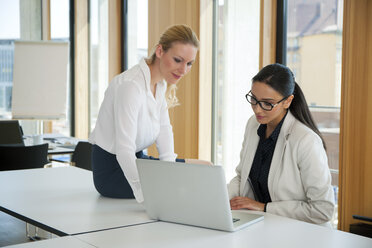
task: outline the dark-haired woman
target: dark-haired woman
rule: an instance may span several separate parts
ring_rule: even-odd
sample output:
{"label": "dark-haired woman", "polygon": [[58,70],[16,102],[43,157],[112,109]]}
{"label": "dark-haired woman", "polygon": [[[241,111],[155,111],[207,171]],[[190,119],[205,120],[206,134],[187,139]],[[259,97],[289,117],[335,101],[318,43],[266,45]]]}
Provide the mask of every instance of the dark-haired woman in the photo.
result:
{"label": "dark-haired woman", "polygon": [[230,198],[231,210],[246,209],[263,211],[312,223],[329,225],[334,209],[334,197],[328,165],[324,142],[313,120],[302,91],[296,82],[290,69],[280,64],[272,64],[263,68],[252,80],[251,90],[246,96],[247,100],[251,105],[255,115],[250,118],[246,126],[245,134],[240,157],[240,162],[236,169],[237,176],[231,180],[228,186]]}

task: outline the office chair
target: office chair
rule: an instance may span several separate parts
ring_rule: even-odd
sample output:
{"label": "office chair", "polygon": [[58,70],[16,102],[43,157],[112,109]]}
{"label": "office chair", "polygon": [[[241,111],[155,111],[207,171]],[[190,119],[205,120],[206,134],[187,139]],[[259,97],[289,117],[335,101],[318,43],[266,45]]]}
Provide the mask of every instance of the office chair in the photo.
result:
{"label": "office chair", "polygon": [[6,146],[0,145],[0,156],[1,162],[0,167],[0,171],[11,170],[15,170],[37,168],[43,168],[45,164],[48,164],[49,162],[47,158],[48,150],[48,144],[40,144],[42,145],[26,146]]}
{"label": "office chair", "polygon": [[[30,146],[18,146],[0,145],[0,157],[1,161],[0,166],[0,171],[15,170],[27,169],[38,168],[42,168],[49,163],[47,158],[48,152],[48,145],[46,142],[45,144]],[[35,234],[30,236],[30,224],[26,223],[26,236],[31,240],[39,240],[40,238],[38,235],[38,229],[39,228],[35,227]]]}
{"label": "office chair", "polygon": [[[363,236],[367,237],[372,238],[372,224],[363,223],[364,222],[360,222],[356,223],[350,224],[350,233],[352,233]],[[364,216],[357,215],[353,215],[353,218],[367,222],[371,222],[372,223],[372,218]]]}
{"label": "office chair", "polygon": [[92,144],[88,143],[90,142],[83,141],[79,141],[75,148],[75,150],[71,158],[71,165],[74,166],[85,169],[92,171],[91,162],[91,156]]}
{"label": "office chair", "polygon": [[18,120],[0,120],[0,145],[7,146],[24,146],[23,133],[23,132]]}

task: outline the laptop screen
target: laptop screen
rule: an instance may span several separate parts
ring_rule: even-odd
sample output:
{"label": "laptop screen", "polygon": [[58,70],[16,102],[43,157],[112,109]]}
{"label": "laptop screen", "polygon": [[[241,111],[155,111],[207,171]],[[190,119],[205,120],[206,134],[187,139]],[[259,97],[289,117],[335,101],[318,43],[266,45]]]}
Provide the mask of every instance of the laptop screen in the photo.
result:
{"label": "laptop screen", "polygon": [[18,120],[7,120],[5,121],[0,121],[0,145],[24,146],[23,135],[23,134],[20,126]]}

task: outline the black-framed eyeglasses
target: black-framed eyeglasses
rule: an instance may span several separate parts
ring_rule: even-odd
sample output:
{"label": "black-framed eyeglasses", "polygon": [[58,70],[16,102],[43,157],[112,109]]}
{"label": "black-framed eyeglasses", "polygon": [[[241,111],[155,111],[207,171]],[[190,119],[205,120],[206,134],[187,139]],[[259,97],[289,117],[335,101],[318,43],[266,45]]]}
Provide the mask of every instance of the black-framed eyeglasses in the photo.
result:
{"label": "black-framed eyeglasses", "polygon": [[251,91],[245,95],[247,101],[252,105],[256,105],[259,104],[259,105],[262,109],[266,111],[270,111],[281,102],[288,98],[288,96],[283,98],[283,99],[274,104],[266,101],[258,101],[251,93]]}

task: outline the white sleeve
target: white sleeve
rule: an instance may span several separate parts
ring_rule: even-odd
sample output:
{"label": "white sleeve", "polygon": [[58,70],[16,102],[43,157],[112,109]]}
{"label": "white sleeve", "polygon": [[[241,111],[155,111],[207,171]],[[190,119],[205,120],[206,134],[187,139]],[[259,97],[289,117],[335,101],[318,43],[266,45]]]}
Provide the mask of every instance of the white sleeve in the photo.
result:
{"label": "white sleeve", "polygon": [[159,158],[160,160],[171,161],[175,161],[177,154],[174,153],[174,139],[173,134],[172,127],[170,123],[169,115],[167,106],[166,99],[164,98],[161,109],[160,118],[160,131],[159,135],[156,140],[156,144],[159,154]]}
{"label": "white sleeve", "polygon": [[120,166],[123,171],[126,178],[132,189],[137,202],[143,202],[143,197],[137,169],[135,162],[136,158],[135,154],[136,146],[135,142],[137,134],[137,130],[138,114],[142,104],[143,104],[143,97],[140,90],[136,84],[131,82],[123,82],[118,88],[115,94],[114,110],[115,134],[116,155]]}

